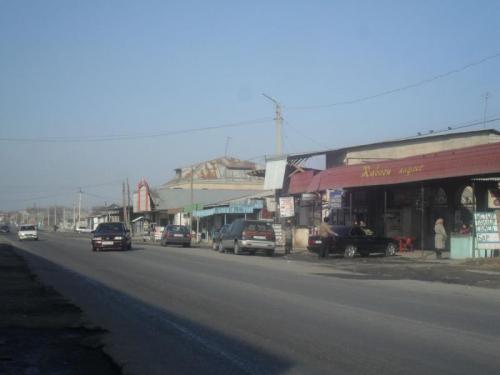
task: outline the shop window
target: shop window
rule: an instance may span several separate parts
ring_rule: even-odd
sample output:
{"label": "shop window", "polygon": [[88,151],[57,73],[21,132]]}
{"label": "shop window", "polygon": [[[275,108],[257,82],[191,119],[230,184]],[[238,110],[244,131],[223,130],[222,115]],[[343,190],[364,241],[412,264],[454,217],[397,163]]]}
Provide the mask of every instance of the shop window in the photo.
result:
{"label": "shop window", "polygon": [[438,188],[433,196],[433,202],[434,206],[447,206],[447,195],[444,189],[442,188]]}

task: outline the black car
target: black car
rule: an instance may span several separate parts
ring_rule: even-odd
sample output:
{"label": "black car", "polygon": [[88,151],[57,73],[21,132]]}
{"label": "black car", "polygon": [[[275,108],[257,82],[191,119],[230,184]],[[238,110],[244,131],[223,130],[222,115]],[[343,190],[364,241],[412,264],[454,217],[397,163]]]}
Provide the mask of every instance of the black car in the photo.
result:
{"label": "black car", "polygon": [[9,233],[10,231],[9,226],[7,225],[0,225],[0,233]]}
{"label": "black car", "polygon": [[[357,226],[334,225],[330,227],[337,234],[333,236],[329,253],[336,254],[344,254],[345,257],[352,258],[357,254],[364,257],[368,256],[372,253],[381,253],[387,256],[394,256],[397,250],[397,241],[391,238],[374,235],[371,230]],[[319,252],[322,244],[321,236],[309,236],[308,245],[308,250],[312,252]]]}
{"label": "black car", "polygon": [[124,223],[118,222],[110,222],[108,223],[102,223],[97,226],[96,230],[91,233],[93,233],[91,241],[93,251],[101,251],[107,249],[131,250],[132,244],[130,232],[126,227]]}
{"label": "black car", "polygon": [[181,245],[184,247],[191,247],[191,236],[189,228],[185,226],[179,225],[167,225],[164,229],[160,242],[162,246],[166,246],[168,244],[174,244]]}
{"label": "black car", "polygon": [[219,250],[219,245],[223,235],[229,229],[230,225],[231,224],[224,224],[218,231],[214,232],[213,239],[212,237],[213,242],[212,246],[213,250]]}

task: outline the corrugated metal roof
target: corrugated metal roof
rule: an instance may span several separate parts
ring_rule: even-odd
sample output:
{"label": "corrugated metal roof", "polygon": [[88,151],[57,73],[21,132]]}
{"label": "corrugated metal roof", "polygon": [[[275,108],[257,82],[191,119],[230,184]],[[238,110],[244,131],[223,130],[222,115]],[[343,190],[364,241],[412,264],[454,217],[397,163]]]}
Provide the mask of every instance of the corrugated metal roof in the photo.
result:
{"label": "corrugated metal roof", "polygon": [[[183,208],[191,204],[191,190],[187,189],[172,189],[165,188],[157,190],[156,210],[166,210]],[[197,203],[205,205],[218,203],[226,200],[238,198],[262,192],[261,190],[213,190],[197,189],[193,191],[193,203]]]}

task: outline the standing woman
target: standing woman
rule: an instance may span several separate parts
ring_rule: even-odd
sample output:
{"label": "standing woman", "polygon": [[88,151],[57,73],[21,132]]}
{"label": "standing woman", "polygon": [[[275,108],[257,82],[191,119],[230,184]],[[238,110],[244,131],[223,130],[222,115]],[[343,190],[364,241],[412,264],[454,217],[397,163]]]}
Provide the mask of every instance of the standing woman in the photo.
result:
{"label": "standing woman", "polygon": [[442,252],[445,250],[446,244],[447,235],[444,226],[444,222],[443,218],[438,218],[435,223],[434,231],[435,233],[435,243],[436,257],[437,259],[441,259]]}

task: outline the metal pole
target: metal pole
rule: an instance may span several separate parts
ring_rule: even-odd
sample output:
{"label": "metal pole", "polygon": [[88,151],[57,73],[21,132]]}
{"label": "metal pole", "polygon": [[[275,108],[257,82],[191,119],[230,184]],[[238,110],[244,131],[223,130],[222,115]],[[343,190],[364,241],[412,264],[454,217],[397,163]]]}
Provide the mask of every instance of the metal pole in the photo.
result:
{"label": "metal pole", "polygon": [[421,235],[420,244],[422,252],[422,256],[424,253],[424,234],[425,236],[424,229],[424,199],[425,195],[424,186],[425,185],[421,184],[421,200],[420,198],[421,204]]}
{"label": "metal pole", "polygon": [[81,217],[81,207],[82,195],[82,191],[80,187],[79,193],[79,197],[78,214],[78,221],[77,226],[80,225]]}
{"label": "metal pole", "polygon": [[191,207],[190,218],[190,230],[192,230],[193,223],[194,199],[194,168],[195,167],[191,166],[191,171],[190,190],[190,203]]}

